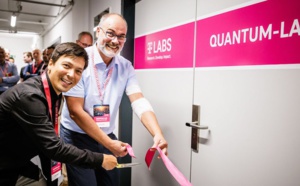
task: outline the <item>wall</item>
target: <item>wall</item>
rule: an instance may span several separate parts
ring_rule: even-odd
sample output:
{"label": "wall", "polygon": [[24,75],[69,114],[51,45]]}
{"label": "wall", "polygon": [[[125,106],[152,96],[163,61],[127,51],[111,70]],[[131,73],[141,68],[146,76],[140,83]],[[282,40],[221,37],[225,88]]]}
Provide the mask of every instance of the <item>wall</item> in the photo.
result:
{"label": "wall", "polygon": [[111,11],[119,13],[121,12],[121,0],[101,0],[103,1],[95,0],[75,0],[71,11],[53,28],[46,34],[44,36],[44,43],[43,47],[46,47],[52,44],[56,40],[61,36],[61,42],[75,42],[79,33],[82,31],[86,31],[93,32],[94,22],[94,17],[109,7]]}
{"label": "wall", "polygon": [[89,25],[92,27],[94,27],[94,17],[95,17],[101,13],[108,8],[109,8],[110,12],[121,13],[121,0],[101,0],[103,1],[95,0],[90,0],[90,12]]}
{"label": "wall", "polygon": [[75,0],[72,9],[51,29],[46,33],[45,33],[43,37],[44,39],[44,48],[49,46],[52,44],[59,38],[61,39],[61,42],[75,42],[77,38],[78,33],[82,31],[90,31],[93,29],[89,27],[88,22],[89,17],[88,16],[89,8],[88,10],[89,1],[81,0]]}

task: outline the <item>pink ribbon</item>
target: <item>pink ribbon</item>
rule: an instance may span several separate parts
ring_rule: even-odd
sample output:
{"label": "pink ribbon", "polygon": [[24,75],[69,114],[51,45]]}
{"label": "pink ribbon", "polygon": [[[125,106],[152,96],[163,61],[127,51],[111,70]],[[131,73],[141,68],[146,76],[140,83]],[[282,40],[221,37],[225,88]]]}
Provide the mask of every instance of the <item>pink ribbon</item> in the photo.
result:
{"label": "pink ribbon", "polygon": [[133,151],[132,147],[128,144],[127,146],[126,144],[127,151],[131,157],[132,157],[136,158]]}
{"label": "pink ribbon", "polygon": [[[162,159],[166,167],[172,175],[177,181],[181,186],[192,186],[192,185],[184,176],[175,166],[169,159],[162,151],[159,147],[156,147],[157,151],[159,152],[160,156]],[[153,157],[155,153],[155,148],[149,148],[147,152],[145,158],[145,160],[149,170],[150,170],[150,165],[152,161]]]}

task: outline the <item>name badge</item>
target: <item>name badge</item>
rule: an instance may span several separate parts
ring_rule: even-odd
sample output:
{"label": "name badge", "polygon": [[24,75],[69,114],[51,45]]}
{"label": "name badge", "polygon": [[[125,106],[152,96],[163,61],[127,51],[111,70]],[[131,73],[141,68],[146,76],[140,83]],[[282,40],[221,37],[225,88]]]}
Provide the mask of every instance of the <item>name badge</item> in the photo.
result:
{"label": "name badge", "polygon": [[61,163],[53,160],[51,160],[51,180],[53,181],[57,179],[61,176]]}
{"label": "name badge", "polygon": [[93,108],[94,113],[94,117],[93,118],[96,123],[98,126],[99,127],[109,127],[110,125],[110,114],[109,105],[94,105]]}

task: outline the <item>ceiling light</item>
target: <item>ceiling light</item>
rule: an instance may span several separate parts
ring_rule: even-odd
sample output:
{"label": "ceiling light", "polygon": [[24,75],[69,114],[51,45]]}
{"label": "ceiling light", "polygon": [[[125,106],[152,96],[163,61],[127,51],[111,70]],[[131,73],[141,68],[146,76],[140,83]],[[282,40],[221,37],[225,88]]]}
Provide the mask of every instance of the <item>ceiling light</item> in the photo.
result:
{"label": "ceiling light", "polygon": [[11,27],[15,27],[16,23],[16,19],[17,17],[13,14],[11,17]]}

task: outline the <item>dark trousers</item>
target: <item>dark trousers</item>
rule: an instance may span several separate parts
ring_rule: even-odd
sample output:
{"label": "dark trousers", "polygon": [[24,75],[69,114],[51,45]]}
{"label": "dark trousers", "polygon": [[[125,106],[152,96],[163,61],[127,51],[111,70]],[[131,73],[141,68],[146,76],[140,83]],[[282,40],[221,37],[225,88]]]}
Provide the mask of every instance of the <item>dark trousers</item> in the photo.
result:
{"label": "dark trousers", "polygon": [[19,175],[19,169],[4,169],[0,168],[0,185],[7,186],[15,186],[16,183]]}
{"label": "dark trousers", "polygon": [[[101,167],[94,169],[89,169],[81,168],[77,166],[73,166],[69,164],[66,164],[67,169],[68,181],[69,186],[119,186],[119,170],[116,168],[110,171],[107,171]],[[107,154],[113,154],[102,145],[98,143],[87,135],[71,131],[67,129],[60,125],[60,137],[67,143],[72,144],[81,149],[87,149],[96,152]],[[117,140],[116,135],[112,134],[107,135],[112,139]]]}
{"label": "dark trousers", "polygon": [[21,167],[9,168],[1,168],[0,166],[0,186],[15,186],[19,176],[23,176],[37,181],[39,180],[39,170],[38,166],[37,166],[30,161],[28,161],[25,165]]}

